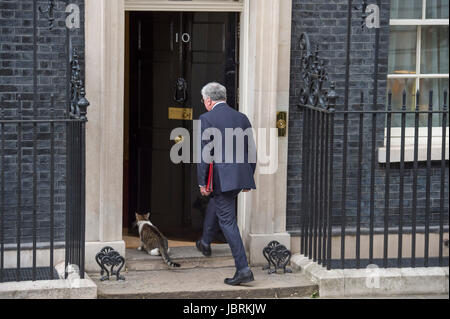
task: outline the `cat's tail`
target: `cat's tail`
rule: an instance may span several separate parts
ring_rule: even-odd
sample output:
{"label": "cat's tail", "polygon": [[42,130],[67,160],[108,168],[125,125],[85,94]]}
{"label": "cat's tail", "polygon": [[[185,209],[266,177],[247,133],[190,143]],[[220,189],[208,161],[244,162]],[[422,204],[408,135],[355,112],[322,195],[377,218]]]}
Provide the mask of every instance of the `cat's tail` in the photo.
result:
{"label": "cat's tail", "polygon": [[160,249],[161,255],[164,261],[168,266],[173,267],[180,267],[180,264],[171,261],[171,260],[168,254],[168,249],[167,242],[161,234],[160,239],[160,245],[161,245]]}
{"label": "cat's tail", "polygon": [[171,261],[171,260],[167,252],[167,250],[163,249],[161,253],[161,255],[164,261],[168,266],[173,267],[180,267],[181,265],[177,263]]}

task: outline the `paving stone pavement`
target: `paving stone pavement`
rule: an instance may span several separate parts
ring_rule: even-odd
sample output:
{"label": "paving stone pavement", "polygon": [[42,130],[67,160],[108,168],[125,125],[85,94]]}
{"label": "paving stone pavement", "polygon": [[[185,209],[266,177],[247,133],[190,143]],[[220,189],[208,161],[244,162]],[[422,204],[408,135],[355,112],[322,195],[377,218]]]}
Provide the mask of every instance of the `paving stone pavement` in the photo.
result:
{"label": "paving stone pavement", "polygon": [[117,282],[113,275],[109,281],[100,281],[101,275],[96,271],[88,274],[98,287],[98,298],[106,298],[127,299],[131,298],[144,299],[206,299],[215,298],[232,299],[260,298],[269,299],[314,299],[313,295],[318,299],[449,299],[448,295],[410,295],[379,297],[369,296],[324,298],[317,295],[318,285],[299,272],[283,274],[280,269],[277,274],[269,274],[260,267],[251,267],[254,273],[255,281],[251,283],[234,287],[223,283],[224,278],[232,277],[235,271],[234,264],[228,245],[213,245],[213,257],[205,257],[194,247],[172,247],[170,253],[172,260],[181,264],[182,268],[170,268],[162,260],[160,256],[151,256],[135,249],[126,249],[126,265],[121,273],[127,280]]}

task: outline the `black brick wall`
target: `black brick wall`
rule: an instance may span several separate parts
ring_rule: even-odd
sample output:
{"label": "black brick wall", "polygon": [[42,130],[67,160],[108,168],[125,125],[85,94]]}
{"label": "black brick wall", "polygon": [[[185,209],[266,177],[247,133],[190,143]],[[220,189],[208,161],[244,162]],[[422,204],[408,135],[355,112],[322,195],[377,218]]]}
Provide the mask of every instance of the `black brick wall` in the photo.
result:
{"label": "black brick wall", "polygon": [[[32,119],[36,114],[39,119],[50,118],[50,95],[54,93],[54,117],[63,117],[67,106],[67,69],[68,57],[67,53],[66,16],[65,9],[67,5],[72,3],[80,6],[81,28],[69,32],[73,46],[78,49],[83,70],[84,36],[84,0],[56,1],[54,29],[48,30],[49,23],[45,15],[37,12],[37,38],[34,37],[33,9],[41,6],[44,11],[47,7],[48,0],[0,0],[0,87],[1,119],[10,119],[19,117],[20,103],[17,96],[22,96],[22,115],[24,119]],[[22,124],[21,145],[22,152],[21,177],[18,176],[18,124],[4,124],[3,129],[4,151],[3,163],[4,171],[4,196],[5,210],[0,212],[4,219],[4,235],[5,243],[15,243],[17,234],[18,191],[19,181],[22,189],[21,212],[21,243],[32,242],[33,184],[33,145],[37,147],[36,177],[37,183],[37,238],[39,243],[49,241],[50,216],[50,124],[37,124],[37,142],[33,143],[33,124]],[[65,172],[66,168],[65,133],[65,125],[55,124],[55,150],[54,154],[55,166],[54,184],[55,192],[54,200],[55,220],[55,241],[64,240],[65,226]],[[36,83],[34,79],[34,64],[37,68]],[[35,49],[37,61],[33,60]]]}
{"label": "black brick wall", "polygon": [[[78,48],[83,70],[84,36],[84,0],[57,1],[54,30],[48,31],[48,20],[38,12],[37,63],[37,86],[36,105],[33,84],[33,0],[0,0],[0,101],[4,119],[17,116],[18,104],[18,94],[22,95],[24,117],[32,115],[35,104],[40,117],[49,117],[50,94],[55,94],[55,114],[60,117],[67,107],[66,98],[67,92],[65,6],[70,2],[81,6],[81,29],[70,32],[73,46]],[[298,231],[301,214],[301,131],[301,113],[297,105],[301,84],[299,68],[300,58],[298,40],[302,32],[308,32],[312,43],[319,45],[320,55],[326,62],[330,79],[337,83],[337,91],[340,96],[338,109],[342,108],[345,74],[346,0],[293,0],[289,141],[287,212],[287,231]],[[362,88],[366,95],[366,102],[371,101],[372,87],[374,29],[361,31],[359,12],[354,11],[353,27],[350,107],[359,103],[359,93]],[[17,199],[17,125],[4,125],[5,154],[4,163],[5,188],[4,235],[5,243],[14,243],[16,239]],[[50,159],[48,126],[42,125],[38,127],[38,156],[37,169],[38,191],[38,241],[47,241],[49,234],[49,163]],[[32,186],[33,177],[32,164],[32,126],[23,126],[22,161],[22,242],[31,242]],[[55,212],[56,240],[64,239],[65,187],[65,128],[57,125],[55,139]],[[389,39],[389,1],[383,0],[381,12],[382,16],[381,43],[379,71],[380,75],[378,109],[385,109],[387,58]],[[342,119],[336,119],[335,194],[334,224],[339,224],[342,151]],[[382,226],[384,209],[384,166],[378,165],[377,169],[376,198],[377,202],[376,215],[377,226]],[[354,224],[355,214],[356,175],[350,169],[348,177],[347,215],[349,224]],[[433,164],[432,181],[432,221],[436,224],[439,207],[439,187],[440,175],[439,164]],[[391,207],[392,225],[398,220],[398,169],[394,165],[392,170]],[[419,196],[418,205],[419,221],[423,220],[423,213],[425,205],[425,171],[422,162],[419,176]],[[409,169],[405,178],[406,216],[410,214],[412,174]],[[368,188],[369,172],[368,168],[364,172],[363,199],[368,199]],[[384,119],[380,119],[378,127],[377,144],[382,146]],[[351,120],[350,141],[356,138],[354,127]],[[363,222],[367,224],[368,208],[363,207]],[[448,180],[446,180],[445,204],[448,208]],[[366,125],[365,142],[371,129],[369,120]],[[47,0],[37,0],[37,5],[46,8]],[[355,157],[351,155],[348,167],[354,167]],[[350,146],[349,154],[356,154]],[[370,154],[365,150],[365,157]]]}
{"label": "black brick wall", "polygon": [[[299,49],[299,39],[302,32],[308,32],[312,46],[319,45],[319,56],[325,61],[330,80],[336,82],[337,92],[340,97],[338,101],[337,110],[343,110],[345,81],[345,55],[347,24],[347,0],[293,0],[290,105],[288,166],[287,205],[287,231],[297,232],[300,228],[302,210],[301,205],[301,190],[302,136],[301,109],[297,106],[299,102],[299,95],[302,85],[300,70],[301,53]],[[361,12],[353,9],[349,110],[359,110],[360,92],[365,92],[364,110],[372,110],[374,58],[375,29],[361,29]],[[347,216],[347,224],[351,229],[356,223],[357,166],[358,160],[358,117],[349,116],[348,153],[346,212]],[[377,110],[384,110],[386,106],[386,95],[389,36],[389,13],[390,1],[381,0],[381,17],[379,65],[378,100]],[[336,115],[335,125],[334,172],[333,190],[334,196],[333,224],[337,226],[341,224],[341,214],[343,143],[343,115]],[[362,214],[362,227],[368,227],[369,216],[371,145],[371,117],[366,113],[365,119],[363,155]],[[384,219],[385,179],[385,165],[376,164],[375,210],[375,227],[383,227]],[[391,169],[390,206],[389,213],[391,227],[399,224],[399,164],[392,164]],[[433,163],[431,191],[431,225],[436,225],[439,220],[440,176],[441,178],[440,163]],[[420,163],[418,185],[417,224],[423,225],[425,210],[425,194],[426,176],[425,163]],[[405,181],[405,211],[404,222],[407,226],[411,224],[412,202],[412,167],[407,163]],[[377,128],[376,146],[383,146],[384,140],[385,117],[379,115],[377,123]],[[445,206],[447,212],[448,204],[448,174],[445,185]],[[444,222],[448,225],[448,213]],[[352,1],[357,4],[361,2]]]}

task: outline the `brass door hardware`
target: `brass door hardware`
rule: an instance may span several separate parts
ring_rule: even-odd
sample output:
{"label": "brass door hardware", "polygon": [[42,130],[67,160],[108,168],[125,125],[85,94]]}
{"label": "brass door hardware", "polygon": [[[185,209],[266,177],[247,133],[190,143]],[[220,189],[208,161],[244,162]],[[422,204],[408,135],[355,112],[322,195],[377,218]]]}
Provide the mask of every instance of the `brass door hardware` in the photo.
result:
{"label": "brass door hardware", "polygon": [[191,108],[185,108],[173,107],[169,107],[169,113],[168,115],[169,119],[176,120],[192,120],[193,118],[193,109]]}
{"label": "brass door hardware", "polygon": [[176,145],[177,144],[178,144],[184,141],[184,136],[180,135],[179,135],[174,139]]}
{"label": "brass door hardware", "polygon": [[277,112],[277,119],[276,126],[278,129],[278,135],[279,137],[283,137],[286,136],[287,120],[287,112]]}

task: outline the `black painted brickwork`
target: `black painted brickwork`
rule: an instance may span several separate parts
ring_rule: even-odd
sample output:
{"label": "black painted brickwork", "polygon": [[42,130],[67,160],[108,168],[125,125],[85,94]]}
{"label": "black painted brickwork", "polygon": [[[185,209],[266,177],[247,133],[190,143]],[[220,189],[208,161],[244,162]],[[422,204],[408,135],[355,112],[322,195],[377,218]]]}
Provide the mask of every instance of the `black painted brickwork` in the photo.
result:
{"label": "black painted brickwork", "polygon": [[[301,211],[301,113],[297,105],[301,83],[299,69],[300,55],[298,40],[302,32],[308,32],[313,43],[319,44],[321,57],[326,61],[330,79],[337,82],[337,91],[340,96],[338,108],[342,108],[345,67],[346,0],[293,0],[291,73],[287,213],[288,231],[298,230]],[[22,95],[25,116],[33,114],[33,23],[32,0],[0,0],[0,101],[4,117],[16,116],[18,107],[17,96]],[[48,32],[48,23],[44,16],[38,13],[38,96],[36,105],[40,116],[48,116],[50,93],[55,94],[56,115],[62,115],[62,110],[66,109],[66,60],[65,45],[66,37],[64,9],[67,1],[57,1],[55,29]],[[359,92],[362,88],[366,94],[366,102],[371,101],[372,85],[374,30],[361,31],[359,13],[354,10],[350,107],[359,103]],[[16,235],[17,187],[17,127],[4,127],[6,153],[5,160],[6,198],[7,208],[5,212],[5,238],[7,243],[14,243]],[[39,241],[46,241],[48,237],[49,219],[48,215],[49,201],[49,144],[48,127],[39,127],[38,166],[39,204],[38,211]],[[55,206],[56,240],[64,238],[65,186],[65,136],[63,127],[57,127],[56,143]],[[23,194],[22,241],[31,241],[31,219],[32,161],[29,128],[24,127],[22,179]],[[379,69],[380,75],[378,109],[384,109],[385,105],[388,39],[389,1],[383,0],[380,60]],[[339,224],[339,218],[342,152],[339,142],[342,138],[342,120],[336,120],[335,194],[335,224]],[[378,227],[382,224],[384,201],[384,168],[379,164],[377,171],[377,202],[376,219]],[[350,170],[348,180],[347,212],[349,223],[354,225],[356,177]],[[84,0],[73,0],[69,2],[79,4],[81,9],[81,29],[72,34],[73,45],[78,48],[82,63],[84,48],[84,32],[83,25]],[[433,221],[436,222],[436,214],[439,208],[439,164],[433,164],[432,201]],[[393,222],[398,218],[398,168],[392,170],[391,206]],[[419,176],[419,219],[423,219],[425,176],[423,166]],[[405,178],[405,199],[411,203],[411,175]],[[379,120],[377,139],[378,145],[382,145],[384,119]],[[368,209],[363,207],[363,222],[367,222]],[[371,131],[370,121],[366,118],[366,134]],[[363,199],[367,199],[368,185],[364,185]],[[446,181],[446,207],[448,207],[448,179]],[[47,0],[39,0],[37,4],[46,7]],[[354,130],[350,127],[350,139],[355,139]],[[365,167],[365,182],[370,171]],[[370,145],[370,138],[365,137],[366,145]],[[410,207],[406,206],[406,214],[410,214]],[[354,160],[349,157],[349,168]],[[371,105],[366,105],[366,109],[371,109]],[[349,154],[355,153],[350,149]]]}
{"label": "black painted brickwork", "polygon": [[[312,45],[319,45],[320,56],[325,62],[331,81],[335,81],[339,97],[337,109],[343,110],[345,79],[345,55],[347,24],[347,0],[293,0],[290,104],[287,201],[287,229],[291,232],[299,231],[302,211],[301,205],[302,157],[302,138],[301,109],[297,106],[299,102],[299,95],[302,85],[300,70],[301,53],[299,49],[299,39],[302,32],[308,32]],[[360,110],[360,91],[364,91],[365,97],[364,110],[372,110],[375,29],[361,30],[361,16],[360,11],[353,10],[350,91],[349,110]],[[356,226],[358,139],[358,117],[349,116],[349,129],[346,207],[347,221],[349,228]],[[389,0],[382,0],[380,37],[378,99],[377,110],[384,110],[386,106],[386,84],[388,60],[389,30]],[[333,223],[336,227],[341,224],[342,169],[343,115],[337,115],[335,123],[334,172],[334,198]],[[362,227],[368,227],[369,217],[371,145],[372,120],[367,113],[364,118],[364,136],[362,200]],[[375,227],[384,227],[385,186],[385,165],[377,163],[375,197]],[[399,221],[399,164],[391,164],[391,176],[389,222],[390,226],[397,226]],[[431,225],[437,225],[439,220],[440,176],[440,162],[433,163],[431,191]],[[426,163],[421,162],[418,181],[417,225],[424,225],[425,205]],[[412,201],[412,165],[407,164],[405,174],[405,206],[404,225],[411,226]],[[383,146],[385,117],[379,116],[377,123],[378,128],[376,140],[377,146]],[[445,186],[445,224],[448,225],[448,162]],[[361,1],[353,1],[355,5]]]}
{"label": "black painted brickwork", "polygon": [[[38,12],[36,47],[34,45],[33,16],[33,0],[0,0],[0,100],[3,119],[17,118],[19,108],[18,95],[22,96],[22,114],[24,119],[32,119],[35,113],[39,119],[50,118],[50,95],[55,94],[55,117],[63,117],[67,106],[67,67],[68,57],[66,53],[66,6],[72,3],[80,6],[81,28],[70,32],[73,46],[77,48],[81,59],[81,65],[83,70],[84,36],[84,0],[56,1],[54,29],[49,31],[49,24],[46,16]],[[4,145],[5,208],[4,212],[4,235],[5,243],[16,243],[16,236],[18,201],[18,180],[21,180],[22,194],[21,243],[32,242],[33,184],[33,124],[25,124],[22,128],[22,177],[18,177],[18,124],[6,124],[3,129]],[[37,242],[48,242],[50,232],[50,124],[39,124],[37,128],[37,173]],[[55,197],[54,205],[55,213],[55,241],[64,240],[65,228],[65,172],[66,168],[65,133],[65,125],[55,125],[55,173],[54,177]],[[34,87],[34,50],[37,50],[37,72],[36,93]],[[48,0],[37,0],[36,7],[47,8]]]}

